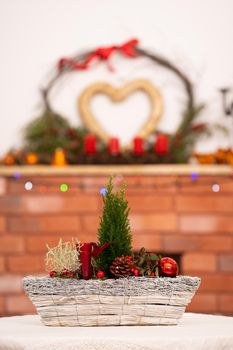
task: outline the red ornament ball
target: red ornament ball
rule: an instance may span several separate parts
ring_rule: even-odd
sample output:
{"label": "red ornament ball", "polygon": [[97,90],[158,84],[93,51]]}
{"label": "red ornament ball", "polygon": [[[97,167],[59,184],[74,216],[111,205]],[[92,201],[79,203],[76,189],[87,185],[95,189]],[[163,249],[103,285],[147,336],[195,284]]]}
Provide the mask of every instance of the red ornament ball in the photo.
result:
{"label": "red ornament ball", "polygon": [[164,257],[160,259],[159,264],[159,274],[160,276],[169,277],[176,277],[178,273],[178,266],[175,260],[169,257]]}
{"label": "red ornament ball", "polygon": [[55,272],[54,271],[50,271],[49,274],[52,279],[55,275]]}
{"label": "red ornament ball", "polygon": [[98,279],[103,279],[104,277],[104,272],[102,271],[98,271],[97,276]]}
{"label": "red ornament ball", "polygon": [[156,276],[155,275],[155,272],[150,272],[149,276],[152,277]]}
{"label": "red ornament ball", "polygon": [[139,272],[138,269],[134,269],[133,274],[136,278],[137,277],[139,276]]}

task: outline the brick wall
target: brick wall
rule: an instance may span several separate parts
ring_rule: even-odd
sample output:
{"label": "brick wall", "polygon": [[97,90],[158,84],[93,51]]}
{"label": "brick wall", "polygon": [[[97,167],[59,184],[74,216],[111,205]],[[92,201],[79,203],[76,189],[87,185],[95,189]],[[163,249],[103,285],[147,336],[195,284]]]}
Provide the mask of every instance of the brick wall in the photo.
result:
{"label": "brick wall", "polygon": [[[127,196],[131,209],[131,220],[135,250],[145,245],[145,248],[166,254],[181,254],[181,270],[182,274],[202,277],[202,283],[199,291],[188,308],[189,311],[196,312],[226,314],[233,314],[233,181],[226,181],[220,176],[203,176],[197,181],[189,185],[190,177],[182,176],[182,180],[187,186],[168,185],[175,180],[170,176],[125,176],[128,185]],[[92,176],[82,177],[72,176],[62,177],[54,176],[46,177],[31,176],[17,181],[9,177],[0,177],[0,315],[26,314],[36,312],[23,292],[21,280],[24,275],[44,273],[44,255],[46,251],[45,244],[54,245],[61,236],[64,241],[76,236],[80,241],[95,241],[97,228],[102,205],[99,193],[99,188],[107,183],[107,177],[98,177]],[[61,193],[58,188],[63,181],[70,185],[69,192]],[[23,183],[29,179],[35,184],[31,191],[26,191]],[[215,182],[219,183],[222,189],[217,193],[212,192],[211,184]],[[47,189],[42,184],[50,185]]]}

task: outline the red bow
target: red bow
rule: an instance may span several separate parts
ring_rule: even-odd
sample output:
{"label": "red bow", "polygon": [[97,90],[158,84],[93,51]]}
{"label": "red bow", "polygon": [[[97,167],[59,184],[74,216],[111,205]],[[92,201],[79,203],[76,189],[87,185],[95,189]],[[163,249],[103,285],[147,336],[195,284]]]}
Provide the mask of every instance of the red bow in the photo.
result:
{"label": "red bow", "polygon": [[138,40],[136,39],[132,39],[122,45],[118,46],[105,47],[99,48],[97,49],[88,56],[87,56],[83,62],[77,62],[72,59],[68,58],[63,58],[59,60],[58,65],[58,69],[61,70],[65,68],[63,67],[68,67],[73,70],[81,70],[88,69],[91,62],[96,59],[106,60],[107,61],[114,52],[117,51],[121,53],[123,55],[129,57],[135,57],[137,54],[135,50],[135,48],[138,44]]}
{"label": "red bow", "polygon": [[91,242],[89,243],[84,243],[81,245],[80,252],[80,259],[81,263],[82,277],[87,280],[88,279],[90,279],[92,274],[91,259],[92,255],[95,258],[105,249],[111,244],[109,243],[105,243],[105,244],[101,246],[97,246],[96,243]]}
{"label": "red bow", "polygon": [[93,250],[92,251],[92,256],[95,258],[105,249],[111,244],[109,243],[105,243],[104,245],[100,246],[98,246],[94,243],[92,243]]}

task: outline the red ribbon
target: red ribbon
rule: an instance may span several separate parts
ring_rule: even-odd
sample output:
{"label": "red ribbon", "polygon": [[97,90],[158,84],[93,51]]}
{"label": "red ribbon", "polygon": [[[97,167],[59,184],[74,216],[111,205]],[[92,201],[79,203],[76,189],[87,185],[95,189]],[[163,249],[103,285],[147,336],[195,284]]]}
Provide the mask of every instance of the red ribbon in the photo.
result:
{"label": "red ribbon", "polygon": [[92,252],[92,256],[95,258],[105,249],[111,244],[109,243],[105,243],[104,245],[100,246],[98,246],[94,243],[92,243],[93,248]]}
{"label": "red ribbon", "polygon": [[105,249],[109,246],[110,243],[105,243],[105,244],[101,246],[97,246],[95,243],[92,242],[88,243],[82,243],[80,250],[80,251],[81,271],[83,279],[87,280],[91,278],[92,274],[91,259],[92,255],[95,258]]}
{"label": "red ribbon", "polygon": [[97,59],[108,61],[111,56],[114,52],[118,52],[124,56],[129,57],[135,57],[137,54],[135,50],[135,48],[138,44],[138,40],[136,39],[132,39],[121,45],[117,46],[105,47],[101,47],[97,49],[88,56],[86,57],[84,61],[80,62],[77,62],[70,58],[63,58],[59,60],[58,65],[58,69],[61,70],[65,68],[63,67],[68,67],[73,70],[83,70],[88,69],[91,62]]}

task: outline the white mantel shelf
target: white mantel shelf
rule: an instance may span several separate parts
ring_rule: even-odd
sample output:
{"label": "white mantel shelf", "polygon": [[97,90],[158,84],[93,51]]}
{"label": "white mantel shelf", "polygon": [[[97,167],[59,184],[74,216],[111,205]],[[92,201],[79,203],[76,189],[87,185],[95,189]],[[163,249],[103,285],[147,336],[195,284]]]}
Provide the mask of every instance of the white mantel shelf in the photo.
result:
{"label": "white mantel shelf", "polygon": [[74,165],[62,167],[56,166],[45,166],[41,165],[31,166],[0,166],[0,176],[13,176],[17,173],[24,175],[47,176],[97,176],[122,175],[132,175],[136,176],[143,175],[147,176],[152,175],[156,176],[161,175],[167,176],[172,175],[189,175],[195,172],[202,175],[208,175],[213,176],[219,175],[224,176],[233,175],[233,166],[223,165],[196,165],[186,164],[182,165],[172,164],[168,164],[164,165]]}

